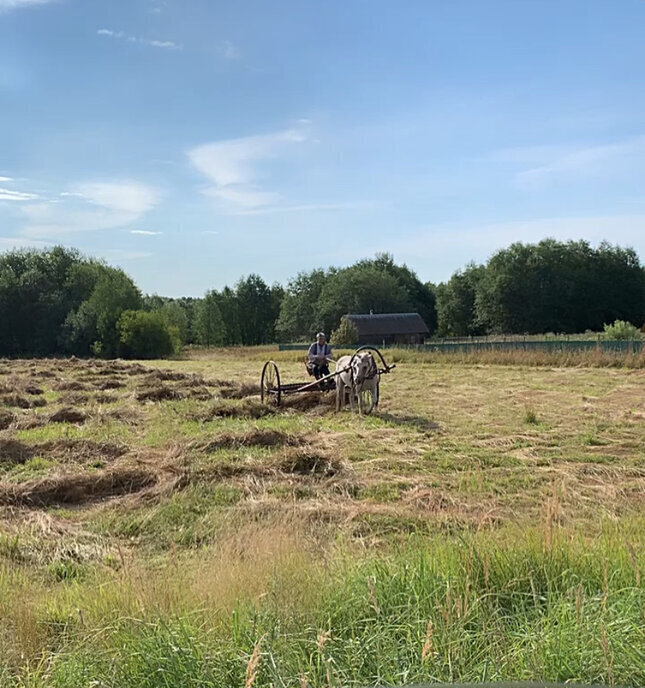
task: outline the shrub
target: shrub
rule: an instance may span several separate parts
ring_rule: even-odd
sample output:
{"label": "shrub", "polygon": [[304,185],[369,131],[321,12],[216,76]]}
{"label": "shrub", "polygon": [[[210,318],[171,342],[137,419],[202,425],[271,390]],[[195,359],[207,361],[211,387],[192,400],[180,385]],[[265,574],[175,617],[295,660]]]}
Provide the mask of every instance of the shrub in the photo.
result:
{"label": "shrub", "polygon": [[176,352],[179,347],[179,334],[176,327],[167,325],[159,314],[155,312],[135,311],[130,310],[123,312],[117,324],[119,335],[119,352],[122,357],[127,358],[150,359],[165,357]]}
{"label": "shrub", "polygon": [[637,327],[626,321],[620,320],[617,319],[613,324],[604,324],[604,338],[608,340],[641,340],[641,335]]}
{"label": "shrub", "polygon": [[344,317],[343,317],[338,328],[331,333],[330,343],[335,346],[349,346],[357,344],[359,336],[358,331],[351,321]]}

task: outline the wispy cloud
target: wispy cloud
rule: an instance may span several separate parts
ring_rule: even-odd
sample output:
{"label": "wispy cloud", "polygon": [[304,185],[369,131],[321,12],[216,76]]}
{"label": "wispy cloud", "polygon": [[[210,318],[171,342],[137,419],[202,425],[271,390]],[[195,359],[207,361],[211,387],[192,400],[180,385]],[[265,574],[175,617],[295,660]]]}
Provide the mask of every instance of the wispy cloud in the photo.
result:
{"label": "wispy cloud", "polygon": [[58,0],[0,0],[0,13],[33,6],[49,4]]}
{"label": "wispy cloud", "polygon": [[30,201],[40,198],[37,194],[15,191],[8,189],[0,187],[0,201],[8,201],[21,202]]}
{"label": "wispy cloud", "polygon": [[21,232],[25,236],[40,238],[59,237],[74,233],[95,231],[123,227],[133,223],[158,203],[160,196],[156,189],[140,182],[119,180],[119,181],[85,183],[76,185],[73,189],[60,195],[67,201],[56,206],[49,203],[32,203],[26,205],[21,209],[27,223]]}
{"label": "wispy cloud", "polygon": [[13,180],[13,178],[12,177],[4,176],[0,176],[0,183],[12,182]]}
{"label": "wispy cloud", "polygon": [[293,146],[308,140],[308,124],[302,123],[297,127],[270,134],[218,141],[196,147],[188,151],[188,157],[195,169],[209,179],[211,185],[202,190],[203,193],[221,201],[224,207],[234,210],[246,209],[251,210],[277,203],[281,197],[277,192],[262,189],[257,183],[261,166],[271,160],[285,156]]}
{"label": "wispy cloud", "polygon": [[229,40],[225,40],[220,44],[219,49],[220,54],[227,60],[236,60],[241,58],[241,52],[238,47]]}
{"label": "wispy cloud", "polygon": [[536,188],[573,180],[614,175],[636,164],[642,167],[645,153],[645,136],[641,135],[625,139],[614,143],[581,147],[563,146],[537,146],[507,149],[494,153],[492,158],[498,161],[516,163],[527,167],[516,174],[514,183],[521,188]]}
{"label": "wispy cloud", "polygon": [[375,204],[370,203],[352,202],[346,203],[319,203],[292,205],[283,205],[264,207],[245,210],[240,210],[230,213],[233,215],[258,215],[284,213],[316,212],[357,209],[371,207]]}
{"label": "wispy cloud", "polygon": [[129,43],[134,43],[158,48],[174,50],[182,50],[182,45],[170,40],[158,40],[135,36],[121,31],[116,31],[109,29],[103,28],[96,31],[98,35],[125,41]]}
{"label": "wispy cloud", "polygon": [[132,230],[131,229],[130,234],[136,235],[151,236],[157,236],[162,234],[163,233],[158,231],[140,230]]}

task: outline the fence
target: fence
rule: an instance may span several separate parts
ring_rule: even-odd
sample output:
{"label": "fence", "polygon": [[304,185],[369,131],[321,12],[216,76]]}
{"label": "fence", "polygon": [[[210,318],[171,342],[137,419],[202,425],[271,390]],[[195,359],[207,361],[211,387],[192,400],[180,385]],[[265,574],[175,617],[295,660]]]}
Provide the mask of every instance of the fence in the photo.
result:
{"label": "fence", "polygon": [[[427,342],[423,345],[385,345],[375,341],[373,345],[382,349],[401,348],[421,351],[455,353],[463,353],[485,351],[526,351],[563,352],[592,351],[596,350],[603,353],[624,354],[637,354],[645,350],[645,342],[638,340],[613,341],[603,340],[568,340],[562,339],[536,340],[530,339],[488,340],[476,339],[478,340],[438,341]],[[278,351],[305,351],[309,348],[309,344],[278,344]]]}

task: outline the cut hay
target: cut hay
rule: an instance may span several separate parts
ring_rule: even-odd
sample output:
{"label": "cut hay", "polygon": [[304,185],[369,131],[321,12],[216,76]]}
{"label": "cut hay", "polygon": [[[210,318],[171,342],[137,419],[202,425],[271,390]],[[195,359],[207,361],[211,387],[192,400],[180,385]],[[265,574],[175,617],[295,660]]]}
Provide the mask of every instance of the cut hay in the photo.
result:
{"label": "cut hay", "polygon": [[95,385],[96,389],[101,391],[118,389],[125,388],[126,384],[122,380],[118,378],[113,378],[111,379],[107,379],[100,382]]}
{"label": "cut hay", "polygon": [[180,399],[184,397],[178,390],[165,386],[160,386],[156,387],[146,388],[137,391],[136,396],[137,401],[142,402],[151,401],[155,402]]}
{"label": "cut hay", "polygon": [[52,388],[56,391],[88,391],[88,386],[76,380],[66,380],[55,384]]}
{"label": "cut hay", "polygon": [[64,423],[81,424],[85,422],[87,418],[86,413],[71,407],[63,407],[50,416],[49,417],[49,422],[54,423]]}
{"label": "cut hay", "polygon": [[218,401],[201,415],[201,419],[207,421],[217,418],[261,418],[275,413],[275,409],[249,399],[245,399],[240,403],[235,403]]}
{"label": "cut hay", "polygon": [[79,505],[116,496],[133,494],[153,485],[157,482],[156,474],[139,467],[120,467],[116,469],[87,473],[55,476],[26,482],[18,485],[0,484],[0,504],[34,506],[43,507],[55,505]]}
{"label": "cut hay", "polygon": [[34,452],[33,448],[19,441],[12,439],[0,439],[0,465],[5,464],[22,464],[33,456]]}
{"label": "cut hay", "polygon": [[220,385],[219,395],[225,399],[243,399],[248,397],[257,396],[260,394],[260,386],[255,383],[228,383]]}
{"label": "cut hay", "polygon": [[11,412],[4,409],[0,409],[0,430],[6,429],[14,422],[16,418],[15,414]]}
{"label": "cut hay", "polygon": [[210,453],[225,448],[236,448],[253,446],[258,447],[295,446],[303,444],[305,440],[299,436],[272,429],[256,429],[245,433],[237,434],[230,434],[226,433],[218,436],[214,439],[206,444],[201,446],[200,450],[205,453]]}
{"label": "cut hay", "polygon": [[64,438],[41,443],[33,447],[33,453],[59,463],[68,463],[89,464],[114,461],[127,453],[128,447],[120,444],[96,442],[84,439]]}
{"label": "cut hay", "polygon": [[99,393],[95,394],[94,399],[97,403],[102,404],[110,404],[114,403],[118,401],[118,397],[114,395],[107,394],[99,392]]}
{"label": "cut hay", "polygon": [[42,395],[44,392],[44,390],[36,385],[32,383],[30,383],[25,386],[24,391],[26,394],[31,395]]}
{"label": "cut hay", "polygon": [[336,459],[332,458],[317,450],[310,447],[293,449],[284,460],[280,463],[280,468],[284,473],[323,477],[331,477],[335,476],[341,472],[343,468],[342,462]]}

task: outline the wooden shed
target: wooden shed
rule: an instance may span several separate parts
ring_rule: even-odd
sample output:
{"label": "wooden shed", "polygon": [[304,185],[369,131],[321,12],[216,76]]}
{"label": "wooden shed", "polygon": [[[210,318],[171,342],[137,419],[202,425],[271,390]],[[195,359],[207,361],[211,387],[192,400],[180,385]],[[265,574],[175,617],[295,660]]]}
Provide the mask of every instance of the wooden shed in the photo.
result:
{"label": "wooden shed", "polygon": [[390,313],[386,314],[349,314],[345,316],[357,329],[359,336],[358,344],[399,344],[412,345],[423,344],[429,332],[428,327],[418,313]]}

